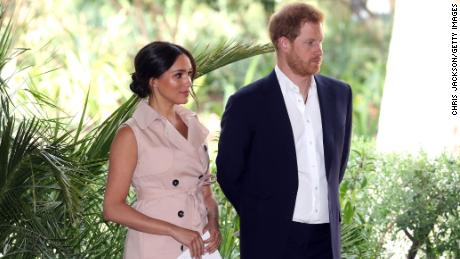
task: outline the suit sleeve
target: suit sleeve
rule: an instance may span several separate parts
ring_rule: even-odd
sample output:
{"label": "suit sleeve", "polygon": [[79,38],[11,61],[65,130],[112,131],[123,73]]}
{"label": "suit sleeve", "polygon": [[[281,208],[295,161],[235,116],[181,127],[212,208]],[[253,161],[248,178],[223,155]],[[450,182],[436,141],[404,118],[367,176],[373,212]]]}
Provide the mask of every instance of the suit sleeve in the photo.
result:
{"label": "suit sleeve", "polygon": [[251,138],[251,134],[248,122],[248,107],[244,106],[241,100],[232,95],[228,101],[221,122],[221,131],[218,148],[218,154],[216,159],[217,171],[217,180],[223,192],[239,214],[241,197],[241,184],[244,173],[246,169],[246,162],[248,155]]}
{"label": "suit sleeve", "polygon": [[346,119],[344,141],[341,164],[340,168],[339,177],[339,183],[341,182],[344,176],[345,170],[346,169],[350,151],[351,140],[352,124],[352,92],[351,87],[347,84],[348,94],[347,110]]}

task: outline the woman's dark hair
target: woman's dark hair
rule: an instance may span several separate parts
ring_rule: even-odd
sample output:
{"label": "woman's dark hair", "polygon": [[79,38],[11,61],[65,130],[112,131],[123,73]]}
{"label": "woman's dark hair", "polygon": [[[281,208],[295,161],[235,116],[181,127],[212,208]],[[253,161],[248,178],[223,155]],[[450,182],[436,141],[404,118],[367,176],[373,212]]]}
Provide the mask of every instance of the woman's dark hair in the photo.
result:
{"label": "woman's dark hair", "polygon": [[[135,72],[132,75],[132,81],[129,88],[137,95],[142,98],[147,97],[150,93],[149,80],[152,78],[158,78],[173,65],[180,55],[185,54],[190,60],[192,67],[192,80],[196,74],[196,64],[194,59],[190,52],[184,48],[176,44],[160,41],[155,41],[143,47],[136,55],[134,61]],[[192,89],[192,96],[194,96],[193,87]]]}

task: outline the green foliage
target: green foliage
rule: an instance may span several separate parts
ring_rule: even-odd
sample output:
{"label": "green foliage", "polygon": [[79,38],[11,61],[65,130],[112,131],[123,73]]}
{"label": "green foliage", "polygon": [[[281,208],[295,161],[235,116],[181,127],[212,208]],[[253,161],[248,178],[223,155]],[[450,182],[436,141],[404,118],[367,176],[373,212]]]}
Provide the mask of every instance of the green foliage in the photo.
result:
{"label": "green foliage", "polygon": [[370,258],[370,251],[368,241],[367,243],[368,232],[366,232],[365,225],[355,222],[347,223],[342,224],[341,229],[341,237],[342,253],[341,257],[346,259],[359,258]]}
{"label": "green foliage", "polygon": [[[80,194],[75,176],[79,169],[74,169],[66,158],[62,156],[57,142],[66,139],[65,134],[58,138],[49,138],[49,128],[57,125],[56,122],[37,119],[17,118],[12,108],[11,99],[7,90],[7,80],[2,78],[0,86],[1,108],[0,113],[0,242],[3,248],[2,253],[6,256],[11,255],[28,258],[36,254],[41,254],[45,257],[49,257],[53,254],[63,255],[71,253],[61,234],[61,226],[70,222],[76,215],[76,211]],[[6,15],[1,13],[1,31],[0,53],[1,73],[12,55],[11,44],[11,36],[14,32],[11,23],[4,23]]]}
{"label": "green foliage", "polygon": [[373,151],[373,145],[362,138],[354,137],[353,139],[351,152],[346,173],[340,187],[340,198],[342,210],[342,224],[343,232],[342,237],[344,258],[374,258],[373,251],[376,244],[372,240],[373,229],[372,224],[368,224],[367,219],[367,211],[363,210],[366,206],[359,201],[366,197],[366,190],[369,186],[368,173],[375,170],[375,164],[376,156]]}
{"label": "green foliage", "polygon": [[[428,258],[438,257],[447,252],[452,256],[459,256],[458,236],[453,229],[449,229],[449,221],[455,221],[459,224],[458,211],[460,207],[460,201],[458,197],[460,190],[460,161],[444,155],[432,160],[423,155],[413,158],[392,157],[384,161],[384,168],[390,172],[398,171],[398,176],[395,176],[395,181],[391,183],[393,191],[393,199],[389,208],[397,212],[396,221],[396,228],[403,231],[412,243],[408,253],[408,258],[414,258],[419,250],[423,250]],[[454,250],[444,250],[450,248]]]}
{"label": "green foliage", "polygon": [[371,253],[368,258],[384,258],[394,256],[394,250],[385,247],[392,242],[402,242],[411,244],[407,247],[406,257],[413,258],[418,253],[423,252],[427,258],[435,258],[443,256],[458,257],[459,253],[459,231],[460,219],[459,215],[460,205],[458,198],[460,191],[460,157],[451,157],[447,155],[442,155],[436,158],[429,158],[423,153],[416,156],[398,155],[384,155],[376,153],[372,143],[367,142],[360,138],[354,138],[352,154],[344,181],[341,187],[341,191],[343,214],[345,222],[349,220],[357,222],[363,227],[368,236],[366,241]]}
{"label": "green foliage", "polygon": [[[219,251],[223,258],[239,258],[239,241],[238,237],[239,223],[239,218],[234,209],[221,190],[216,182],[213,183],[212,188],[215,197],[218,202],[219,206],[219,219],[220,229],[222,237],[222,242],[220,246]],[[215,163],[210,163],[212,164],[211,169],[212,174],[215,175],[216,171]]]}

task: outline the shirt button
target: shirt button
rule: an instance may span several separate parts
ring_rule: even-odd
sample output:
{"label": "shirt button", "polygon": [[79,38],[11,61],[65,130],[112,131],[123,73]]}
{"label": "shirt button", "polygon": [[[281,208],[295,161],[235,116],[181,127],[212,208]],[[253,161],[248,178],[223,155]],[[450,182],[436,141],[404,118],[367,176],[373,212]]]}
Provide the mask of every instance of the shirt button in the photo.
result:
{"label": "shirt button", "polygon": [[172,185],[176,187],[177,185],[178,187],[179,181],[180,180],[175,179],[172,181]]}
{"label": "shirt button", "polygon": [[182,218],[183,216],[184,218],[184,211],[180,210],[179,212],[178,210],[178,217]]}

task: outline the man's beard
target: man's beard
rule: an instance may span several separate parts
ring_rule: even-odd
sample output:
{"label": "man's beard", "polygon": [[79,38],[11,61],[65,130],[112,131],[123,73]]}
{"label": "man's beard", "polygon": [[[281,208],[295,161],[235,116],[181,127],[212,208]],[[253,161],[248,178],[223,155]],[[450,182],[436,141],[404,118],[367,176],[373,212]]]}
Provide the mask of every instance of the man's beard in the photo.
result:
{"label": "man's beard", "polygon": [[300,59],[294,52],[291,52],[287,57],[287,63],[291,70],[296,74],[300,76],[307,76],[315,74],[319,72],[320,68],[320,66],[312,70],[309,66],[309,62],[305,62]]}

